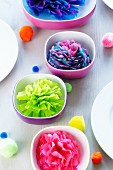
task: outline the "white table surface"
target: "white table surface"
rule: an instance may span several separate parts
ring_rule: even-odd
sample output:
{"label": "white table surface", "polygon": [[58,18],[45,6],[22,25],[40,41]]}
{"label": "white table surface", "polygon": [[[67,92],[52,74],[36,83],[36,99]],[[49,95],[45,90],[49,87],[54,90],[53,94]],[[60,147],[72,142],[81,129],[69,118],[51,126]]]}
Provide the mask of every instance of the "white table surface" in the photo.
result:
{"label": "white table surface", "polygon": [[[45,64],[44,59],[44,45],[47,38],[54,33],[55,33],[61,30],[45,30],[37,28],[31,24],[25,16],[22,9],[21,1],[11,0],[0,0],[0,18],[10,25],[14,31],[17,37],[19,45],[19,52],[18,59],[15,66],[11,72],[0,84],[0,132],[7,131],[10,137],[14,139],[17,143],[19,147],[18,154],[8,160],[0,156],[0,170],[32,170],[30,159],[30,147],[32,139],[37,132],[41,129],[50,125],[32,125],[25,123],[19,119],[15,112],[13,108],[12,101],[12,95],[14,86],[17,81],[24,76],[32,73],[32,68],[34,65],[38,65],[40,69],[40,73],[50,73]],[[65,112],[61,118],[56,122],[51,125],[67,125],[72,116],[79,115],[83,115],[86,123],[86,128],[85,133],[89,141],[91,154],[96,151],[102,152],[103,156],[103,160],[101,164],[93,166],[91,159],[87,170],[113,170],[113,161],[103,152],[95,139],[92,131],[90,118],[92,105],[96,96],[103,87],[113,80],[113,48],[109,49],[105,49],[102,47],[101,40],[103,35],[108,32],[113,32],[113,11],[106,6],[101,0],[97,0],[97,7],[94,15],[87,24],[79,28],[67,29],[70,30],[77,31],[81,31],[88,34],[94,39],[96,46],[96,60],[93,68],[89,74],[85,77],[81,79],[71,80],[63,80],[70,83],[71,83],[73,87],[72,93],[69,93]],[[33,39],[27,43],[23,43],[20,39],[18,33],[20,28],[25,25],[31,25],[35,32]]]}

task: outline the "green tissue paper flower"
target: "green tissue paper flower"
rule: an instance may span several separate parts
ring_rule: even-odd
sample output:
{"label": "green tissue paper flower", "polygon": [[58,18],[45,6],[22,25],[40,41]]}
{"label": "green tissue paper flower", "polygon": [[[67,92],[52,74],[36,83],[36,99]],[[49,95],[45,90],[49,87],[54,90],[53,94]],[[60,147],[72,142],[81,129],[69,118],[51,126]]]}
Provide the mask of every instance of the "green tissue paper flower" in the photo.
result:
{"label": "green tissue paper flower", "polygon": [[29,84],[25,87],[24,91],[18,92],[17,96],[16,97],[19,101],[19,109],[22,114],[26,116],[33,117],[48,117],[52,116],[56,114],[62,109],[64,102],[65,101],[61,98],[62,96],[61,88],[60,88],[59,84],[53,81],[46,79],[40,79],[38,80],[37,80],[31,84]]}

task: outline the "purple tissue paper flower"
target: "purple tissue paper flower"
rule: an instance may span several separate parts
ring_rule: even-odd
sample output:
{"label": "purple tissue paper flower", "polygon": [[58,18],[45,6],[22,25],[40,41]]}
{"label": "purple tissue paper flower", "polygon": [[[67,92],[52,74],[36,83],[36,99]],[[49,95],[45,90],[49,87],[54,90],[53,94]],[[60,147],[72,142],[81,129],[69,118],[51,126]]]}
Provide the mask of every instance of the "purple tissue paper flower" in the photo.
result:
{"label": "purple tissue paper flower", "polygon": [[40,15],[41,13],[48,12],[48,13],[53,15],[58,18],[62,18],[69,15],[77,15],[77,14],[79,11],[78,6],[82,6],[85,5],[85,0],[27,0],[27,2],[29,6],[34,12],[35,14]]}
{"label": "purple tissue paper flower", "polygon": [[47,56],[47,60],[49,64],[55,68],[63,70],[73,70],[82,69],[88,66],[91,62],[91,58],[89,54],[88,50],[83,48],[80,43],[79,43],[74,40],[62,40],[64,41],[59,41],[54,44],[49,51],[48,55]]}

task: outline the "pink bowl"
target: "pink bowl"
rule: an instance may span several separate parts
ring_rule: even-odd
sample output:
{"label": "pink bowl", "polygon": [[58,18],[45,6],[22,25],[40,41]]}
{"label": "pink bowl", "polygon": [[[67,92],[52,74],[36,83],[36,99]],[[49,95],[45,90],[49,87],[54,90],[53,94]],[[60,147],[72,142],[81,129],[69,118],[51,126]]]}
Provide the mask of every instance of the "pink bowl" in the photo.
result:
{"label": "pink bowl", "polygon": [[58,130],[64,131],[70,134],[74,137],[75,137],[75,138],[80,149],[81,156],[80,160],[80,164],[78,165],[77,170],[86,170],[88,166],[90,157],[90,153],[89,144],[87,139],[84,133],[77,129],[69,126],[50,126],[52,127],[48,127],[43,129],[36,134],[32,141],[31,148],[31,162],[34,170],[41,170],[38,165],[37,163],[36,156],[36,150],[37,146],[40,136],[44,133],[52,133]]}
{"label": "pink bowl", "polygon": [[[63,32],[59,32],[54,34],[48,38],[45,44],[45,48],[44,52],[45,60],[47,66],[51,73],[53,73],[53,74],[63,78],[73,79],[75,78],[79,78],[83,77],[87,75],[91,69],[94,63],[95,59],[95,46],[94,42],[91,37],[86,34],[81,32],[69,31],[65,31]],[[65,70],[57,69],[53,67],[49,64],[47,60],[47,56],[53,44],[54,44],[58,41],[67,40],[71,40],[73,39],[80,43],[82,47],[86,48],[88,51],[90,55],[91,59],[91,63],[86,67],[82,69],[74,70]]]}
{"label": "pink bowl", "polygon": [[88,21],[93,14],[95,10],[96,6],[96,0],[86,0],[86,5],[84,7],[80,7],[80,11],[77,17],[71,20],[58,20],[52,19],[49,17],[45,19],[41,18],[40,18],[32,13],[32,10],[30,10],[25,1],[26,0],[22,0],[22,4],[24,12],[26,16],[35,26],[46,29],[63,29],[77,27],[81,26],[88,22]]}

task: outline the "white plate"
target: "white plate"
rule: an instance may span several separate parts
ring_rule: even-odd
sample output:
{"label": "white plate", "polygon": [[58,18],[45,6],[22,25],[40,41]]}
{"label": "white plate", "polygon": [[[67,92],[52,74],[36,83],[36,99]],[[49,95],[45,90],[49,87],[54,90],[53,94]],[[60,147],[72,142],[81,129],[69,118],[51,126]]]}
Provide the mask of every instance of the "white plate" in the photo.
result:
{"label": "white plate", "polygon": [[113,159],[113,81],[108,84],[108,85],[103,88],[97,96],[94,102],[91,113],[91,123],[93,132],[95,137],[97,141],[101,147],[109,157]]}
{"label": "white plate", "polygon": [[113,9],[113,0],[103,0],[103,1],[106,5],[112,9]]}
{"label": "white plate", "polygon": [[0,82],[8,75],[14,66],[16,62],[18,55],[18,43],[15,35],[13,31],[9,25],[4,22],[5,21],[0,20]]}

